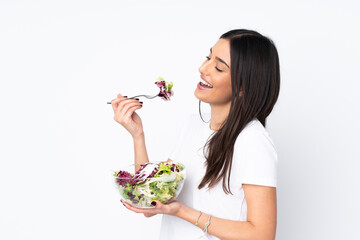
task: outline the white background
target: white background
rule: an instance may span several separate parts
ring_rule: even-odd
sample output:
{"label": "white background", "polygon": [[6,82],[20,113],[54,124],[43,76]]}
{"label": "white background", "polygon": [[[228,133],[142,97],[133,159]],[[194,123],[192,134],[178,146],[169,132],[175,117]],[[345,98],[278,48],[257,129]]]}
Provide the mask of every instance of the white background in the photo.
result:
{"label": "white background", "polygon": [[[198,102],[194,95],[199,76],[198,68],[222,33],[235,28],[253,29],[271,38],[277,46],[281,63],[281,90],[278,102],[268,120],[268,130],[274,141],[279,155],[277,240],[332,239],[360,239],[359,226],[360,177],[359,110],[359,70],[360,64],[359,5],[355,1],[282,1],[145,1],[65,1],[20,1],[0,0],[0,105],[1,113],[0,136],[1,140],[0,165],[0,239],[157,239],[160,227],[161,215],[150,218],[129,211],[119,202],[120,197],[112,184],[111,170],[117,170],[133,161],[133,145],[130,134],[113,120],[112,107],[106,104],[119,93],[130,96],[138,94],[156,94],[158,90],[154,82],[159,75],[174,83],[174,98],[168,102],[158,99],[144,100],[144,108],[137,111],[143,120],[149,157],[152,162],[166,160],[178,127],[187,115],[198,111]],[[209,111],[203,104],[203,111]]]}

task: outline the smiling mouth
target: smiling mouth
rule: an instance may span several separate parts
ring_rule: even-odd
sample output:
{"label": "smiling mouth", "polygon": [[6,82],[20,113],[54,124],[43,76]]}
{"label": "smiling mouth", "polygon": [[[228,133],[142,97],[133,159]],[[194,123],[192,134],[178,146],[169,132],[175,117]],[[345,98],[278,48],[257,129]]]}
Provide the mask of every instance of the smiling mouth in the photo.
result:
{"label": "smiling mouth", "polygon": [[200,85],[206,87],[213,88],[213,86],[202,79],[200,79]]}

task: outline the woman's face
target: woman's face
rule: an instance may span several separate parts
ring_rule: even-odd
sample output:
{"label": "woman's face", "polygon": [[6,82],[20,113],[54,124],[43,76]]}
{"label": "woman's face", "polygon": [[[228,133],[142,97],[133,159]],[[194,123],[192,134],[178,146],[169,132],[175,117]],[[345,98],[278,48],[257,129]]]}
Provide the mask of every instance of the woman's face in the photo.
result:
{"label": "woman's face", "polygon": [[[194,93],[195,96],[200,100],[207,103],[215,105],[222,105],[227,104],[231,102],[232,96],[231,79],[230,66],[230,45],[229,40],[225,39],[219,39],[217,42],[210,50],[209,56],[205,57],[207,58],[199,68],[199,72],[201,73],[200,80]],[[201,82],[203,79],[211,86],[203,86]]]}

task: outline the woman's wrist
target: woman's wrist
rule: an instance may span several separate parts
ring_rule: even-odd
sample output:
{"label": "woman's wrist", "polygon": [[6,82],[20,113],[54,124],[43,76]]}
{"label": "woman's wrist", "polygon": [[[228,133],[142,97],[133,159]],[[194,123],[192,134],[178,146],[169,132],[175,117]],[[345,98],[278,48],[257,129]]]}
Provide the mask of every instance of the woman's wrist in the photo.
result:
{"label": "woman's wrist", "polygon": [[181,205],[181,206],[176,213],[175,216],[185,220],[193,224],[198,227],[204,231],[208,232],[208,227],[210,224],[211,219],[211,215],[207,214],[192,208],[186,205],[182,204]]}
{"label": "woman's wrist", "polygon": [[144,132],[142,132],[135,135],[132,135],[134,141],[140,141],[138,140],[142,141],[144,138]]}
{"label": "woman's wrist", "polygon": [[197,220],[199,212],[199,211],[196,210],[182,203],[181,203],[180,207],[174,215],[175,216],[190,222],[194,224]]}
{"label": "woman's wrist", "polygon": [[171,215],[181,218],[183,218],[185,209],[187,206],[181,202],[179,200],[180,206],[172,215],[171,213]]}
{"label": "woman's wrist", "polygon": [[149,162],[149,160],[146,149],[144,133],[141,134],[136,136],[133,136],[134,151],[135,163],[135,172],[139,170],[141,166],[141,164],[145,164]]}

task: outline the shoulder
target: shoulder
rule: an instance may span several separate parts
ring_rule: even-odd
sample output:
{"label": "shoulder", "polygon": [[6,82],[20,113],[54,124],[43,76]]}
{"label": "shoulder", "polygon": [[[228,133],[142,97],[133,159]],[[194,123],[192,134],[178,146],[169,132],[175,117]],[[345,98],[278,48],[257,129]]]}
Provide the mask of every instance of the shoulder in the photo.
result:
{"label": "shoulder", "polygon": [[234,146],[234,151],[233,162],[235,167],[239,172],[241,176],[241,183],[251,184],[276,187],[277,177],[277,173],[278,155],[274,144],[268,132],[256,118],[248,124],[239,135]]}
{"label": "shoulder", "polygon": [[235,145],[237,147],[249,147],[254,146],[254,145],[258,147],[261,146],[265,147],[272,148],[276,151],[275,145],[269,133],[257,118],[254,118],[253,120],[249,122],[241,132],[237,138]]}

